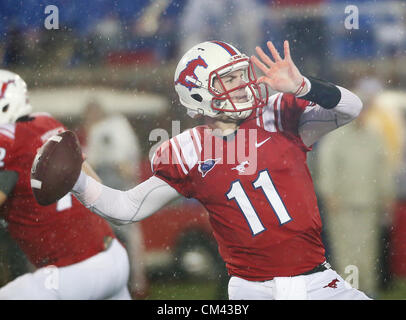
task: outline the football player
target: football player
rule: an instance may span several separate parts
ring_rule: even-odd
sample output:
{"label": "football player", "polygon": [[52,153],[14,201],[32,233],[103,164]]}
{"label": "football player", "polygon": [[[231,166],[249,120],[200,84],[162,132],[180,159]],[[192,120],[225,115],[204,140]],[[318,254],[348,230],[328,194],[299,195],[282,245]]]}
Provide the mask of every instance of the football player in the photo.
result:
{"label": "football player", "polygon": [[[64,126],[48,114],[40,113],[31,113],[31,107],[28,101],[26,83],[17,74],[4,70],[0,70],[0,204],[3,208],[7,228],[12,238],[17,242],[36,269],[33,273],[27,273],[13,280],[0,289],[0,300],[7,299],[28,300],[41,299],[49,300],[58,299],[80,300],[101,299],[130,299],[127,283],[129,275],[129,262],[126,250],[117,240],[112,230],[107,222],[87,209],[69,193],[54,204],[45,207],[38,205],[31,190],[30,179],[31,166],[38,149],[52,136],[65,130]],[[89,166],[86,171],[96,179]]]}
{"label": "football player", "polygon": [[[230,278],[228,292],[231,299],[370,299],[364,293],[352,287],[330,267],[325,258],[325,251],[320,234],[322,226],[312,180],[306,162],[306,154],[317,140],[329,132],[348,123],[361,112],[362,103],[356,95],[340,86],[302,74],[292,61],[288,42],[284,41],[284,57],[282,58],[271,42],[266,43],[271,55],[266,54],[260,47],[256,48],[257,56],[247,57],[232,45],[218,41],[208,41],[196,45],[182,57],[175,71],[174,82],[180,101],[190,116],[205,119],[205,125],[194,127],[172,138],[158,148],[151,162],[153,176],[127,192],[112,189],[104,186],[82,171],[73,189],[74,194],[90,209],[107,219],[122,223],[130,223],[144,219],[180,196],[198,199],[209,212],[210,221],[219,251],[226,264]],[[262,71],[263,76],[256,78],[254,64]],[[271,89],[277,92],[269,97],[267,91]]]}

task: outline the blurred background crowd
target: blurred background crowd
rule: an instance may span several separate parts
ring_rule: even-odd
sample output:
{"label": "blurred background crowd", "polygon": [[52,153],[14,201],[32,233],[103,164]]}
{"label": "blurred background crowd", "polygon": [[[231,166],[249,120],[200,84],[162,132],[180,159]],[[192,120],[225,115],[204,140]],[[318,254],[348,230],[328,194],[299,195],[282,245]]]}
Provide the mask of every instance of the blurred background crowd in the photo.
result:
{"label": "blurred background crowd", "polygon": [[[393,0],[207,0],[101,0],[89,1],[1,0],[0,5],[0,68],[19,73],[28,84],[31,103],[36,111],[49,112],[78,133],[88,158],[107,185],[126,189],[150,175],[149,159],[150,151],[159,139],[151,138],[151,132],[158,128],[166,129],[170,136],[194,125],[178,102],[173,86],[173,74],[179,58],[194,44],[207,40],[220,40],[231,43],[247,54],[253,54],[256,44],[264,47],[266,40],[272,40],[280,50],[284,39],[290,40],[293,59],[302,73],[325,79],[354,91],[363,99],[364,109],[359,119],[329,135],[316,144],[309,155],[309,163],[319,198],[328,258],[340,274],[355,286],[377,298],[406,298],[406,150],[406,8],[406,2]],[[130,230],[117,230],[128,244],[133,258],[132,288],[138,298],[160,299],[224,298],[227,278],[213,242],[204,210],[194,201],[184,200],[169,207]],[[0,285],[6,283],[30,267],[4,232],[0,231],[4,241],[0,241]],[[168,281],[163,285],[155,284],[155,279],[202,280],[200,285],[193,282],[181,293],[186,284],[176,283],[171,290]],[[57,28],[47,28],[43,23],[51,13],[44,13],[48,5],[56,6],[58,19],[50,24]],[[170,265],[169,272],[158,268],[166,262]]]}

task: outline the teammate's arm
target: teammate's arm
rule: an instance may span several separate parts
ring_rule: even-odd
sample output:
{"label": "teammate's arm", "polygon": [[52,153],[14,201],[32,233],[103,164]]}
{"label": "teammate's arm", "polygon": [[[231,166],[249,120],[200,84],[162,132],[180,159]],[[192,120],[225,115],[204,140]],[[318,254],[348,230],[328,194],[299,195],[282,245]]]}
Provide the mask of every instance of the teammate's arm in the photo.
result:
{"label": "teammate's arm", "polygon": [[10,193],[14,188],[17,182],[18,178],[18,173],[14,171],[4,170],[0,172],[0,206],[2,206],[5,202],[7,200],[8,196]]}
{"label": "teammate's arm", "polygon": [[151,215],[169,203],[181,197],[177,191],[164,181],[154,176],[133,188],[127,191],[121,191],[105,186],[86,174],[82,171],[77,182],[73,188],[72,193],[90,210],[115,224],[127,224],[132,222],[139,221]]}

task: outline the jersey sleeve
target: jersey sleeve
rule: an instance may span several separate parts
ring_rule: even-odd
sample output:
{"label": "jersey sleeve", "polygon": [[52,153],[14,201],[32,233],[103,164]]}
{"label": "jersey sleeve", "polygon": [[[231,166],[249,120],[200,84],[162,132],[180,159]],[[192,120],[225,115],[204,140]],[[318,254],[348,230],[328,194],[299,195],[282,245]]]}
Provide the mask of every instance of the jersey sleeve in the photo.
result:
{"label": "jersey sleeve", "polygon": [[299,124],[300,118],[303,113],[307,107],[311,107],[316,105],[315,103],[296,97],[292,94],[283,94],[281,98],[279,109],[280,109],[280,125],[282,130],[294,134],[295,136],[299,136]]}
{"label": "jersey sleeve", "polygon": [[151,160],[151,168],[154,175],[166,182],[184,196],[190,199],[192,192],[190,172],[197,163],[198,161],[198,154],[195,145],[193,134],[189,131],[185,131],[185,132],[163,143],[156,151]]}

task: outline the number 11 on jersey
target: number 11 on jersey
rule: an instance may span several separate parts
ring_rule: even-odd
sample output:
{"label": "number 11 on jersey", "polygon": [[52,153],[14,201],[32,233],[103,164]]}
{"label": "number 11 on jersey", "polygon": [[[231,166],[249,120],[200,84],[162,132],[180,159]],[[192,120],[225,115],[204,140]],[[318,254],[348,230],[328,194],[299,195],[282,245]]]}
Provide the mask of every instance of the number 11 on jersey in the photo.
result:
{"label": "number 11 on jersey", "polygon": [[[254,236],[266,230],[250,200],[239,180],[232,182],[230,189],[226,195],[229,200],[235,200],[240,209],[247,221],[253,235]],[[281,225],[286,223],[292,220],[270,177],[268,170],[262,170],[259,174],[256,180],[252,183],[255,189],[262,189],[263,192],[279,221]]]}

